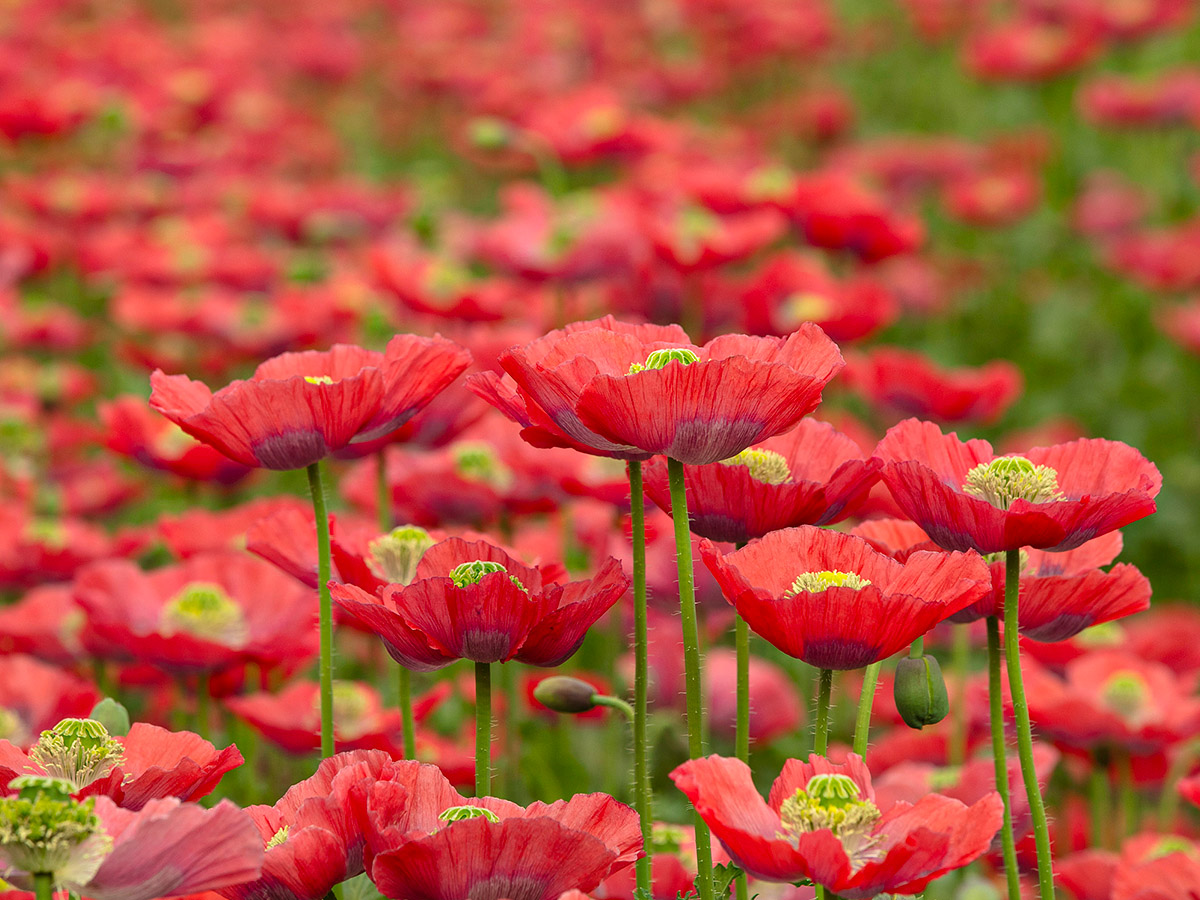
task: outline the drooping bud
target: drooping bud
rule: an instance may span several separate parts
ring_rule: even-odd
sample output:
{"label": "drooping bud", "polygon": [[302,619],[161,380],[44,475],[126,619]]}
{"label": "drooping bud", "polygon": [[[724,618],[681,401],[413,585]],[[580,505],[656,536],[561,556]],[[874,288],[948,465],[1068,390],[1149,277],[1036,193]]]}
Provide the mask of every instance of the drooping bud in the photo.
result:
{"label": "drooping bud", "polygon": [[1021,456],[1000,457],[974,467],[966,475],[963,487],[965,493],[979,498],[1001,509],[1008,509],[1014,501],[1021,499],[1034,503],[1052,502],[1064,499],[1059,489],[1056,471],[1050,467],[1036,464]]}
{"label": "drooping bud", "polygon": [[105,698],[96,704],[88,717],[101,724],[111,736],[126,736],[131,728],[131,720],[127,709],[120,703],[112,698]]}
{"label": "drooping bud", "polygon": [[[448,574],[456,587],[463,588],[480,583],[485,576],[490,574],[508,571],[502,564],[490,561],[476,560],[458,565]],[[508,577],[516,587],[527,593],[527,589],[516,576],[510,575]]]}
{"label": "drooping bud", "polygon": [[949,702],[946,687],[937,658],[927,655],[915,658],[909,657],[901,660],[897,666],[894,682],[894,699],[896,708],[904,722],[911,728],[918,729],[941,721],[949,714]]}
{"label": "drooping bud", "polygon": [[389,533],[376,538],[369,543],[366,564],[374,576],[393,584],[409,585],[415,576],[416,567],[424,553],[435,543],[427,530],[416,526],[409,525],[396,528]]}
{"label": "drooping bud", "polygon": [[533,692],[534,699],[555,712],[576,714],[590,711],[596,707],[594,700],[597,692],[594,686],[580,679],[564,676],[551,676],[539,682]]}
{"label": "drooping bud", "polygon": [[0,799],[0,860],[12,868],[31,874],[52,874],[55,883],[84,884],[92,878],[113,845],[94,812],[94,797],[80,802],[70,796],[75,786],[71,782],[40,776],[21,776],[10,781],[8,786],[16,795]]}
{"label": "drooping bud", "polygon": [[784,831],[781,837],[794,840],[802,834],[828,829],[840,840],[853,865],[859,865],[879,855],[876,846],[880,840],[871,835],[871,830],[882,814],[873,802],[862,798],[857,784],[849,776],[838,774],[820,774],[812,777],[806,787],[783,801],[780,810],[780,816]]}
{"label": "drooping bud", "polygon": [[114,740],[101,722],[90,719],[67,718],[60,721],[52,728],[41,733],[37,742],[29,752],[30,758],[44,769],[49,776],[68,782],[77,790],[105,776],[123,762],[123,746]]}
{"label": "drooping bud", "polygon": [[870,581],[853,572],[845,572],[834,570],[807,572],[798,575],[785,596],[790,597],[802,592],[817,593],[824,591],[832,587],[846,587],[859,590],[871,584]]}
{"label": "drooping bud", "polygon": [[160,618],[160,628],[164,636],[171,636],[177,633],[184,633],[200,639],[236,648],[244,645],[249,637],[249,627],[242,609],[219,585],[205,582],[194,582],[187,585],[163,606]]}
{"label": "drooping bud", "polygon": [[674,362],[685,366],[699,361],[699,356],[693,351],[687,348],[665,348],[652,351],[648,356],[644,364],[635,363],[630,366],[629,374],[651,369],[661,369]]}
{"label": "drooping bud", "polygon": [[750,477],[758,482],[770,485],[778,485],[791,481],[791,473],[786,458],[777,452],[761,449],[749,448],[728,459],[719,461],[721,465],[734,466],[742,466],[748,469]]}
{"label": "drooping bud", "polygon": [[438,815],[439,821],[452,822],[476,818],[483,818],[492,823],[498,823],[500,820],[498,815],[490,810],[476,806],[465,805],[450,807]]}

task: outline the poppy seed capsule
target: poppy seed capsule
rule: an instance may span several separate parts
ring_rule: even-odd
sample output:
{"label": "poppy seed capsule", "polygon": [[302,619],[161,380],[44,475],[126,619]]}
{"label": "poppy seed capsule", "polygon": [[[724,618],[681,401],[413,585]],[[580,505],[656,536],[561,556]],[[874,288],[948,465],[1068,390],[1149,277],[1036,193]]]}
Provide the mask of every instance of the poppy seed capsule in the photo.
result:
{"label": "poppy seed capsule", "polygon": [[560,713],[581,713],[590,711],[596,707],[594,700],[597,692],[594,686],[582,680],[566,676],[551,676],[540,681],[534,689],[533,695],[536,700],[547,708]]}
{"label": "poppy seed capsule", "polygon": [[901,659],[897,667],[894,683],[894,697],[896,708],[904,722],[910,727],[918,730],[927,725],[937,724],[949,714],[949,703],[946,687],[937,659],[927,655],[922,657]]}
{"label": "poppy seed capsule", "polygon": [[110,697],[106,697],[96,704],[89,715],[88,718],[101,724],[107,731],[109,735],[120,737],[127,735],[131,727],[131,721],[128,711],[122,704]]}

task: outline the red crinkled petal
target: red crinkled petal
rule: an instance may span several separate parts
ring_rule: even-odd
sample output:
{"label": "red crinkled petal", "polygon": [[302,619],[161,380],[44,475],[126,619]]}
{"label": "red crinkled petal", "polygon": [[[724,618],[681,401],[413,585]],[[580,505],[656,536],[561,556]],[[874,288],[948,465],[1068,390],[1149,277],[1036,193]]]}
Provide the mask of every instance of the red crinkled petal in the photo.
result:
{"label": "red crinkled petal", "polygon": [[378,412],[353,439],[355,443],[371,440],[389,434],[413,416],[417,411],[448,386],[470,365],[472,356],[467,349],[438,335],[431,338],[399,333],[390,340],[383,354],[383,396]]}
{"label": "red crinkled petal", "polygon": [[[123,763],[112,773],[119,781],[119,796],[111,790],[103,790],[124,808],[137,810],[153,799],[172,796],[185,801],[194,800],[212,793],[224,774],[244,764],[243,756],[236,746],[231,745],[218,751],[210,742],[191,732],[174,732],[146,723],[135,723],[125,737],[119,739],[123,746]],[[81,796],[100,792],[93,789],[99,781],[81,792]]]}
{"label": "red crinkled petal", "polygon": [[424,634],[411,626],[396,610],[394,597],[401,590],[394,586],[384,589],[382,597],[370,594],[353,585],[330,582],[329,586],[332,599],[344,610],[381,638],[392,658],[402,665],[414,671],[433,671],[444,667],[459,658],[432,645]]}
{"label": "red crinkled petal", "polygon": [[[1020,632],[1027,637],[1044,642],[1067,640],[1090,626],[1128,616],[1149,608],[1152,589],[1149,581],[1134,565],[1118,564],[1108,573],[1097,568],[1078,576],[1049,576],[1021,579],[1018,612]],[[998,615],[1003,615],[1003,602],[997,604]]]}
{"label": "red crinkled petal", "polygon": [[548,592],[557,607],[535,624],[517,654],[517,659],[528,664],[546,667],[557,666],[564,662],[578,650],[588,629],[622,597],[629,587],[630,580],[617,560],[610,557],[591,581],[574,582],[562,587],[552,587]]}

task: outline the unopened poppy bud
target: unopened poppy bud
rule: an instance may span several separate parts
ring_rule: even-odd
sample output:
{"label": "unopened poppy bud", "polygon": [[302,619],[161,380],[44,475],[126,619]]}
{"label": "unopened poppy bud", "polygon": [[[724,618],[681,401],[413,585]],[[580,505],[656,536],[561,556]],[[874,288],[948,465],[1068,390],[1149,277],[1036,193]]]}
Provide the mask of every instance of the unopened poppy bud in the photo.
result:
{"label": "unopened poppy bud", "polygon": [[501,120],[494,117],[477,117],[469,123],[469,138],[472,145],[480,149],[489,150],[498,150],[506,148],[512,144],[514,135],[511,126]]}
{"label": "unopened poppy bud", "polygon": [[595,708],[596,690],[594,686],[580,679],[567,676],[551,676],[540,681],[533,691],[534,698],[540,703],[555,712],[572,714],[587,712]]}
{"label": "unopened poppy bud", "polygon": [[949,702],[944,680],[936,658],[926,655],[918,658],[906,658],[901,660],[897,667],[894,684],[894,698],[896,707],[904,722],[910,727],[916,729],[939,722],[949,714]]}
{"label": "unopened poppy bud", "polygon": [[105,698],[95,705],[88,718],[97,722],[104,726],[110,736],[126,736],[131,728],[131,720],[127,709],[119,702],[111,698]]}

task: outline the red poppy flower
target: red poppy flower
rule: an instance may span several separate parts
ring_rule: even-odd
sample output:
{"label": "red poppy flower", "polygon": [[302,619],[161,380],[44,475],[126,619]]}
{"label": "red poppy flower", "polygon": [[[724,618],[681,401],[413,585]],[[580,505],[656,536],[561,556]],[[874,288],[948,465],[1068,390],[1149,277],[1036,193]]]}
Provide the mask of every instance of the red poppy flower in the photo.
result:
{"label": "red poppy flower", "polygon": [[901,801],[885,809],[877,806],[869,772],[858,755],[850,753],[844,766],[813,754],[808,761],[787,760],[765,803],[754,784],[749,767],[739,760],[715,756],[687,761],[670,775],[739,866],[762,880],[792,882],[806,878],[849,900],[864,900],[883,892],[914,894],[946,872],[966,865],[985,853],[1002,823],[1002,802],[993,791],[971,806],[938,794],[927,794],[914,805]]}
{"label": "red poppy flower", "polygon": [[[629,459],[645,459],[658,452],[685,463],[700,465],[725,459],[770,436],[788,430],[819,403],[821,391],[843,364],[836,346],[817,327],[807,323],[786,339],[725,334],[702,347],[693,346],[678,326],[630,325],[608,318],[574,324],[502,355],[501,364],[516,382],[527,412],[517,420],[538,430],[536,435],[522,433],[528,441],[545,446],[566,446]],[[508,415],[516,404],[498,405]],[[484,375],[485,386],[498,380]]]}
{"label": "red poppy flower", "polygon": [[965,64],[977,77],[995,80],[1034,81],[1044,80],[1079,68],[1098,54],[1103,48],[1103,36],[1096,22],[1083,20],[1079,17],[1049,21],[1026,16],[992,26],[976,34],[964,48]]}
{"label": "red poppy flower", "polygon": [[366,838],[366,864],[372,880],[385,896],[415,900],[459,900],[468,896],[477,900],[552,900],[568,889],[590,890],[607,876],[632,864],[642,853],[642,840],[636,812],[605,794],[579,795],[550,804],[535,803],[526,808],[494,797],[466,799],[456,791],[435,767],[409,762],[395,762],[360,797],[351,799]]}
{"label": "red poppy flower", "polygon": [[[206,553],[244,549],[250,530],[258,521],[283,513],[308,514],[310,532],[315,533],[311,503],[294,496],[260,497],[222,510],[194,508],[177,515],[161,515],[157,521],[158,536],[176,558],[183,559]],[[314,535],[312,553],[315,572],[315,539]]]}
{"label": "red poppy flower", "polygon": [[399,427],[466,368],[470,360],[468,351],[440,337],[429,338],[396,334],[382,353],[340,344],[325,352],[286,353],[261,363],[249,381],[236,381],[214,394],[206,386],[181,375],[168,376],[158,370],[150,377],[153,389],[150,404],[190,434],[244,465],[285,470],[302,468],[355,441],[373,440]]}
{"label": "red poppy flower", "polygon": [[[40,733],[64,718],[86,716],[103,696],[91,683],[62,669],[21,654],[0,654],[0,737],[16,747],[29,747]],[[14,774],[20,774],[21,769],[15,769]]]}
{"label": "red poppy flower", "polygon": [[72,588],[68,585],[47,585],[30,590],[18,601],[0,609],[0,651],[4,654],[27,654],[41,660],[69,667],[80,661],[83,651],[79,634],[85,623],[85,618],[74,600]]}
{"label": "red poppy flower", "polygon": [[1026,167],[1010,165],[1006,167],[986,168],[959,176],[950,182],[944,190],[943,201],[950,216],[960,221],[977,226],[999,226],[1010,225],[1026,217],[1035,210],[1041,197],[1041,185],[1035,174]]}
{"label": "red poppy flower", "polygon": [[[866,459],[856,443],[827,424],[804,418],[790,432],[767,440],[735,456],[712,465],[684,466],[685,486],[690,529],[694,534],[714,540],[741,543],[785,527],[807,524],[822,525],[835,523],[853,514],[876,482],[881,463],[874,458]],[[665,512],[670,513],[671,505],[666,462],[655,458],[643,467],[647,494]]]}
{"label": "red poppy flower", "polygon": [[418,564],[415,578],[410,585],[389,584],[373,596],[357,586],[330,582],[333,600],[380,636],[393,659],[415,672],[437,670],[460,658],[489,663],[515,660],[547,668],[561,664],[579,648],[587,629],[623,595],[630,583],[617,560],[609,557],[592,580],[559,584],[552,581],[562,570],[557,564],[535,568],[516,561],[503,550],[484,541],[469,542],[454,537],[428,548]]}
{"label": "red poppy flower", "polygon": [[700,542],[700,553],[727,598],[754,631],[787,654],[824,669],[856,669],[891,656],[943,620],[990,591],[991,582],[985,565],[977,555],[915,552],[902,564],[876,551],[863,539],[810,526],[775,531],[735,552],[724,555],[707,539]]}
{"label": "red poppy flower", "polygon": [[1022,378],[1016,366],[1006,361],[995,361],[977,369],[968,368],[946,369],[937,366],[922,354],[891,347],[881,347],[864,356],[853,356],[848,359],[845,377],[847,386],[861,395],[873,406],[894,414],[933,418],[945,422],[973,421],[992,422],[999,418],[1021,394]]}
{"label": "red poppy flower", "polygon": [[0,588],[7,589],[32,587],[49,582],[67,580],[89,563],[112,556],[116,550],[114,540],[102,529],[81,519],[60,517],[52,518],[35,516],[15,505],[0,509]]}
{"label": "red poppy flower", "polygon": [[1161,474],[1137,450],[1122,443],[1098,439],[1086,439],[1049,447],[1033,448],[1023,457],[996,457],[989,442],[981,440],[960,441],[956,434],[943,435],[935,424],[908,419],[889,430],[875,451],[884,462],[882,478],[899,506],[943,548],[991,553],[1027,547],[1064,552],[1152,513],[1156,507],[1153,499],[1161,487]]}
{"label": "red poppy flower", "polygon": [[849,251],[868,263],[911,252],[919,247],[924,239],[924,225],[919,217],[894,210],[894,204],[863,186],[861,182],[844,172],[830,170],[798,178],[787,211],[808,242],[817,247]]}

